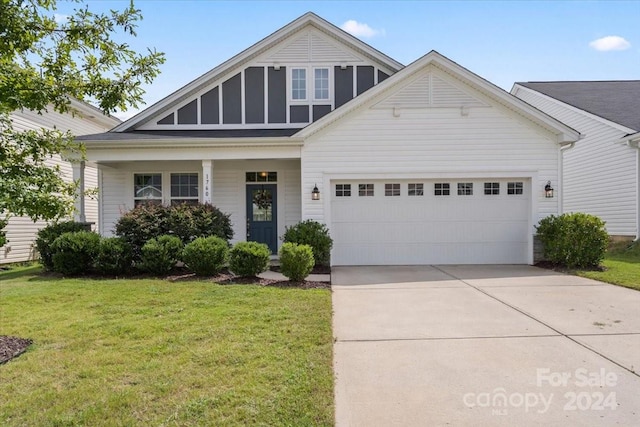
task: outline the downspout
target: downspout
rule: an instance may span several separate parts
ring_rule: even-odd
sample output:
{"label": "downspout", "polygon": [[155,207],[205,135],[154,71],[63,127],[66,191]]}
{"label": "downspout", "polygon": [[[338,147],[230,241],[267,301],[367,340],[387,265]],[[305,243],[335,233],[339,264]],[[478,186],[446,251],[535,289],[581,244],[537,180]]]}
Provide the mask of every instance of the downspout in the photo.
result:
{"label": "downspout", "polygon": [[[559,207],[558,211],[559,215],[564,214],[563,198],[564,200],[564,175],[563,170],[564,156],[564,152],[575,147],[576,141],[571,142],[563,144],[560,148],[558,169],[560,192],[559,190],[558,201]],[[580,139],[584,138],[584,135],[581,134],[579,138]]]}
{"label": "downspout", "polygon": [[632,148],[635,148],[637,152],[636,161],[637,170],[636,177],[636,201],[637,205],[636,216],[636,237],[634,241],[640,241],[640,137],[637,139],[631,139],[627,140],[626,145]]}

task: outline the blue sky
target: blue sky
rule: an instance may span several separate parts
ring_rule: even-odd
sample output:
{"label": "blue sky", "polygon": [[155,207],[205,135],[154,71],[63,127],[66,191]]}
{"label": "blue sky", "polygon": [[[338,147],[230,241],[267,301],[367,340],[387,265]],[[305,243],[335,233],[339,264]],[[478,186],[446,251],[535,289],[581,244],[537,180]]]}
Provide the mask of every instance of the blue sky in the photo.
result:
{"label": "blue sky", "polygon": [[[135,4],[145,16],[138,29],[138,37],[129,43],[140,52],[150,46],[166,54],[166,62],[162,67],[162,74],[146,90],[145,101],[150,105],[307,12],[311,11],[339,27],[352,20],[350,27],[359,38],[403,64],[409,64],[431,50],[437,51],[506,90],[516,81],[640,79],[640,1],[350,1],[183,1],[137,0]],[[91,10],[123,9],[129,1],[87,1]],[[67,13],[75,6],[61,1],[59,13]],[[134,110],[118,116],[130,117]]]}

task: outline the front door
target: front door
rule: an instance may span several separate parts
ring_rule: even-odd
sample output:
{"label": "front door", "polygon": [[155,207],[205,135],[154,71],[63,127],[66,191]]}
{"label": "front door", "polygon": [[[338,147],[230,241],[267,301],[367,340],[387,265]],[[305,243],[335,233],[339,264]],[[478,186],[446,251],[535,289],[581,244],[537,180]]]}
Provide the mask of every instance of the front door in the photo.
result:
{"label": "front door", "polygon": [[272,253],[277,253],[277,186],[274,184],[253,184],[247,186],[246,194],[247,200],[247,241],[254,241],[266,244],[271,249]]}

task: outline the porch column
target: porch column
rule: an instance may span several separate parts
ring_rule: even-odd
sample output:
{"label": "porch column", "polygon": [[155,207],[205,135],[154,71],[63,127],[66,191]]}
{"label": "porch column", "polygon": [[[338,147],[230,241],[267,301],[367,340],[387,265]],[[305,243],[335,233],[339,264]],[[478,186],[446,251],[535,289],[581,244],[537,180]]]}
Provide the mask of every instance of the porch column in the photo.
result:
{"label": "porch column", "polygon": [[73,181],[78,183],[76,190],[74,205],[74,221],[83,223],[86,222],[85,207],[85,199],[84,195],[85,191],[85,161],[74,161],[72,164]]}
{"label": "porch column", "polygon": [[213,170],[213,160],[202,160],[202,171],[203,169],[202,178],[202,184],[203,188],[202,195],[202,204],[212,204],[212,194],[213,188],[212,184]]}

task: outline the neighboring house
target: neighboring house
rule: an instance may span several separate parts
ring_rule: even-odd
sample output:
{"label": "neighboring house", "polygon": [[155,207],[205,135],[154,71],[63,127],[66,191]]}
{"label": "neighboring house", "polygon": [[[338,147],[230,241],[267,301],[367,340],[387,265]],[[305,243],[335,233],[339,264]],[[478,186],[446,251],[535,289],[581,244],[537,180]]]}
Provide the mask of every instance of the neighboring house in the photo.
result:
{"label": "neighboring house", "polygon": [[327,224],[334,242],[331,265],[491,263],[532,263],[534,227],[542,217],[559,212],[558,198],[545,198],[546,183],[558,187],[560,147],[577,140],[580,134],[434,51],[405,67],[310,12],[296,20],[107,133],[78,138],[86,144],[88,158],[98,166],[100,177],[100,232],[110,236],[120,215],[140,203],[210,202],[231,215],[236,241],[246,239],[264,242],[275,252],[286,227],[308,218]]}
{"label": "neighboring house", "polygon": [[[37,130],[43,128],[51,130],[56,129],[63,131],[69,131],[76,135],[80,135],[106,131],[121,122],[113,117],[103,115],[101,111],[85,103],[73,100],[71,105],[77,112],[74,116],[70,113],[62,114],[53,111],[40,114],[32,111],[16,111],[10,114],[14,129],[18,131],[27,130]],[[11,217],[6,228],[8,243],[0,249],[0,264],[28,261],[35,258],[35,241],[38,230],[47,225],[45,221],[34,221],[27,217]],[[98,206],[97,197],[85,197],[85,208],[86,222],[98,223]],[[71,163],[62,160],[58,155],[47,162],[52,166],[59,165],[61,174],[70,181],[74,178],[74,172]],[[98,187],[96,168],[89,167],[85,169],[84,185],[87,190]],[[80,173],[77,166],[75,173]],[[78,213],[75,219],[80,219]]]}
{"label": "neighboring house", "polygon": [[599,216],[606,222],[607,231],[612,235],[638,239],[640,227],[640,152],[637,145],[640,140],[640,80],[630,81],[583,81],[537,82],[516,83],[513,87],[512,94],[577,130],[582,134],[582,139],[563,152],[563,181],[560,196],[562,212],[584,212]]}

